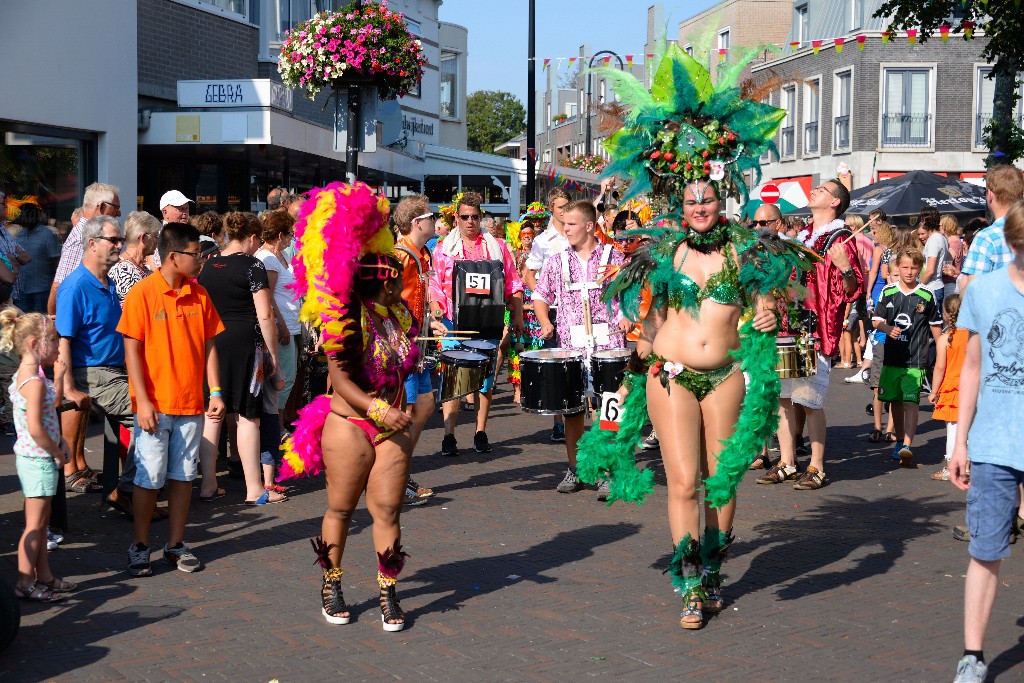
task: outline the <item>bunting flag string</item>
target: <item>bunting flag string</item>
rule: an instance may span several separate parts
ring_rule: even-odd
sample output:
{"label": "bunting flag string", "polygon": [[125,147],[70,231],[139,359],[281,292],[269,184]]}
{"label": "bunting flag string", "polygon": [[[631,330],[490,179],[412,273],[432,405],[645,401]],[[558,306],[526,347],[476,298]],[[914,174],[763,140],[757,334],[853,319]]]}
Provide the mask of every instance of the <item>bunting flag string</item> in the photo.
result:
{"label": "bunting flag string", "polygon": [[845,41],[845,38],[839,37],[834,40],[835,50],[837,54],[841,54],[842,52]]}
{"label": "bunting flag string", "polygon": [[817,55],[823,43],[823,40],[812,40],[811,43],[814,56]]}

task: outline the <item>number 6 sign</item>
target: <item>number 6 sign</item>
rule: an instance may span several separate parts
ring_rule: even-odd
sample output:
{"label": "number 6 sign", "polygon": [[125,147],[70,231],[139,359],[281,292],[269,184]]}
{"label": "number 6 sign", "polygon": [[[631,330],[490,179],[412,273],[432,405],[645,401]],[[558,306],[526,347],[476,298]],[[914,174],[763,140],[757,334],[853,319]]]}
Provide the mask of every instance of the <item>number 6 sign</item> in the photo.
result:
{"label": "number 6 sign", "polygon": [[491,277],[489,273],[466,273],[466,293],[470,294],[487,295],[491,294]]}
{"label": "number 6 sign", "polygon": [[617,392],[606,392],[602,394],[601,403],[601,408],[599,414],[599,427],[604,430],[611,431],[618,431],[622,417],[621,398]]}

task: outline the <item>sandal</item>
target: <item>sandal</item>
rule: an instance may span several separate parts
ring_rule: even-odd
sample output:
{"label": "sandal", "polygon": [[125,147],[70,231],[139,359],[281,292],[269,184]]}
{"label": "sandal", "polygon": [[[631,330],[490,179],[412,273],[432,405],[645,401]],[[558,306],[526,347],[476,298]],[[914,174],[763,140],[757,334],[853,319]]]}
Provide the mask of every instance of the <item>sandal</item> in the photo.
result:
{"label": "sandal", "polygon": [[218,488],[214,493],[208,496],[199,495],[199,501],[204,502],[210,503],[215,501],[226,496],[226,491],[222,488]]}
{"label": "sandal", "polygon": [[884,436],[886,442],[890,442],[893,443],[897,441],[896,435],[892,432],[886,432]]}
{"label": "sandal", "polygon": [[345,625],[350,623],[351,615],[345,601],[341,586],[341,579],[343,572],[341,568],[324,570],[321,594],[322,602],[322,614],[329,623],[337,625]]}
{"label": "sandal", "polygon": [[766,473],[756,479],[756,483],[761,484],[775,484],[795,480],[798,476],[798,472],[796,466],[787,467],[780,461],[768,469]]}
{"label": "sandal", "polygon": [[78,587],[75,583],[67,581],[55,576],[50,581],[37,581],[37,587],[43,587],[56,594],[67,593],[75,591]]}
{"label": "sandal", "polygon": [[388,585],[390,586],[380,588],[380,603],[382,624],[384,632],[397,632],[403,630],[405,625],[405,615],[401,607],[397,598],[395,584]]}
{"label": "sandal", "polygon": [[286,493],[289,489],[287,487],[277,484],[270,485],[266,485],[264,489],[273,493],[282,494]]}
{"label": "sandal", "polygon": [[680,624],[683,629],[692,630],[696,630],[700,629],[704,626],[703,613],[702,609],[704,596],[699,587],[687,592],[684,597],[684,608],[681,614]]}
{"label": "sandal", "polygon": [[33,602],[43,602],[50,603],[62,600],[65,596],[62,594],[56,593],[42,585],[38,584],[34,584],[27,589],[20,586],[15,586],[15,594],[18,599]]}
{"label": "sandal", "polygon": [[765,469],[768,464],[768,459],[764,456],[757,456],[751,464],[748,469],[751,470],[761,469]]}
{"label": "sandal", "polygon": [[873,443],[877,443],[883,440],[884,436],[881,430],[875,428],[868,437],[868,441]]}
{"label": "sandal", "polygon": [[85,470],[81,470],[65,478],[66,491],[70,493],[99,493],[103,491],[102,485],[90,479],[86,474]]}

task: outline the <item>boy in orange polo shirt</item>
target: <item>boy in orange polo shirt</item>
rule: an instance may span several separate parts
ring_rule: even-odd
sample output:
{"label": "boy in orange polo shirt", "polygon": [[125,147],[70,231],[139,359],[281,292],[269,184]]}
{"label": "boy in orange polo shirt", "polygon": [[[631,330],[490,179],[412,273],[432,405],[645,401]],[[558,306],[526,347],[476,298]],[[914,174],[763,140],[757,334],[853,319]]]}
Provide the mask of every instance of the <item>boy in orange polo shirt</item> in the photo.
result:
{"label": "boy in orange polo shirt", "polygon": [[197,475],[199,446],[202,438],[204,405],[204,369],[211,390],[206,419],[221,420],[226,408],[220,396],[218,359],[212,338],[225,329],[205,289],[196,282],[201,262],[200,235],[192,225],[171,222],[163,227],[158,241],[162,267],[129,290],[118,329],[124,336],[125,352],[135,424],[135,449],[134,540],[129,549],[129,573],[133,576],[152,576],[148,534],[158,492],[166,484],[170,520],[169,539],[163,550],[164,559],[181,571],[196,572],[203,566],[183,541],[193,482]]}

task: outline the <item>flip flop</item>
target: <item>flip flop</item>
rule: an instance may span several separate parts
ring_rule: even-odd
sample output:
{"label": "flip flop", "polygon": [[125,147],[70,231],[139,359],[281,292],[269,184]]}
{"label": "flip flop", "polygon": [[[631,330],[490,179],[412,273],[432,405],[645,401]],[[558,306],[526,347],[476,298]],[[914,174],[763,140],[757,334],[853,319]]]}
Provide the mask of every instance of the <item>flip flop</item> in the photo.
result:
{"label": "flip flop", "polygon": [[263,494],[257,499],[253,501],[246,500],[243,504],[249,506],[259,506],[267,504],[273,504],[283,502],[289,498],[286,495],[276,500],[271,500],[270,495],[271,491],[265,490]]}
{"label": "flip flop", "polygon": [[202,502],[210,503],[215,501],[226,496],[226,492],[223,488],[218,488],[214,493],[209,496],[200,495],[198,499]]}

